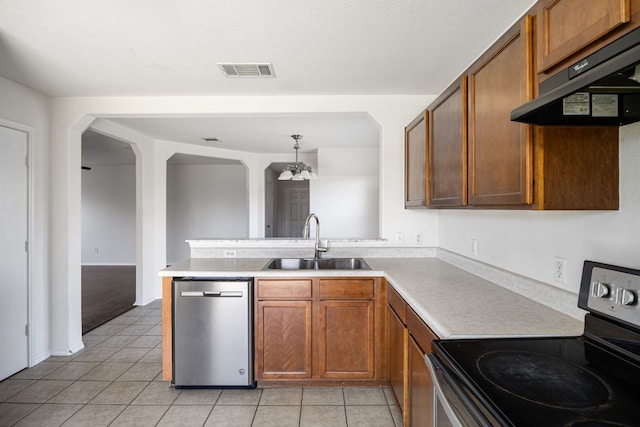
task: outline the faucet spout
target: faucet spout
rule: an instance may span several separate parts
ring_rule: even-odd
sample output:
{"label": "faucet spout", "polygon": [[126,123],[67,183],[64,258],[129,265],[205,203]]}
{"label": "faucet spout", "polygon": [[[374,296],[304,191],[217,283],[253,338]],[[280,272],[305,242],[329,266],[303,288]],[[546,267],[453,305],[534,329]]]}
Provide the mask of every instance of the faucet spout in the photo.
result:
{"label": "faucet spout", "polygon": [[305,239],[309,238],[310,230],[310,223],[312,218],[315,220],[316,224],[315,249],[314,250],[314,259],[316,260],[320,259],[320,252],[326,252],[327,248],[320,245],[320,223],[319,219],[315,213],[310,213],[306,218],[304,227],[303,232],[303,238]]}

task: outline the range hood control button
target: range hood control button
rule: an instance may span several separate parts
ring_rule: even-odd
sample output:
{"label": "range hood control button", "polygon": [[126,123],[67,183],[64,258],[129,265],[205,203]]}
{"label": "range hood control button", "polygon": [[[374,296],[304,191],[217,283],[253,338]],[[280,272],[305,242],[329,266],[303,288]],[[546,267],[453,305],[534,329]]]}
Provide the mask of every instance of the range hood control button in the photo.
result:
{"label": "range hood control button", "polygon": [[608,285],[597,281],[593,281],[595,282],[592,282],[591,291],[592,296],[598,298],[608,298],[610,295],[610,289]]}

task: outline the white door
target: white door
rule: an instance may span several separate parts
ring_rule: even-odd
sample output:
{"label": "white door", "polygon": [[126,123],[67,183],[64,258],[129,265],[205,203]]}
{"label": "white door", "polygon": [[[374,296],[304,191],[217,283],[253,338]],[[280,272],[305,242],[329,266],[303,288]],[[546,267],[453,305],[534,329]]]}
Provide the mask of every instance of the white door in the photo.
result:
{"label": "white door", "polygon": [[284,211],[284,226],[281,230],[285,230],[282,237],[302,237],[305,220],[309,213],[309,190],[308,181],[303,182],[305,183],[284,186],[283,197]]}
{"label": "white door", "polygon": [[0,126],[0,199],[0,269],[2,273],[0,277],[0,342],[2,346],[0,353],[0,381],[28,366],[28,338],[26,334],[26,326],[28,322],[28,271],[26,243],[28,238],[28,173],[26,163],[28,135],[24,132]]}

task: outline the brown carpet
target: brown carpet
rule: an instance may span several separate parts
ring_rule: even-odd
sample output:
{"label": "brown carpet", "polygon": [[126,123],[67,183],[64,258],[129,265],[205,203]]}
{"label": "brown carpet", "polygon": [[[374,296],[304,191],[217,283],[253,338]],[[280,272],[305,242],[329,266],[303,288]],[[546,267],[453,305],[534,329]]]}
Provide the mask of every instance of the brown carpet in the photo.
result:
{"label": "brown carpet", "polygon": [[134,308],[136,289],[136,266],[82,266],[82,330],[83,334]]}

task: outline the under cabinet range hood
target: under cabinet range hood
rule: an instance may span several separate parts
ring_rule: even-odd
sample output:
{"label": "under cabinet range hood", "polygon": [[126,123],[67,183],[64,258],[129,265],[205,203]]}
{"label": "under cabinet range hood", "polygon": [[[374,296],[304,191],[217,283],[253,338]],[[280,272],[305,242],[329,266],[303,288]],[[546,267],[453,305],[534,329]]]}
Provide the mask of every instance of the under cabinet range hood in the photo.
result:
{"label": "under cabinet range hood", "polygon": [[640,121],[640,28],[631,32],[542,82],[539,87],[539,97],[518,107],[511,112],[511,120],[538,125],[605,125],[620,126]]}

